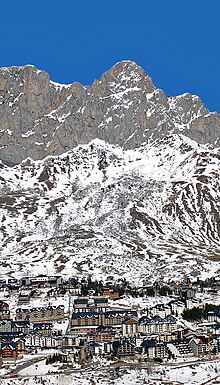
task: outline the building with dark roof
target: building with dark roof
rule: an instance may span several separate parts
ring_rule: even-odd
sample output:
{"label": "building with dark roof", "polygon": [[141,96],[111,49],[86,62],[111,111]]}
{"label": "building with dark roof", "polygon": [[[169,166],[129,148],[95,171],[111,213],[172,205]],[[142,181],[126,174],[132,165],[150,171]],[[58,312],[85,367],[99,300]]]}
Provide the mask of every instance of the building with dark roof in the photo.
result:
{"label": "building with dark roof", "polygon": [[135,354],[135,345],[130,341],[126,339],[121,340],[115,341],[112,343],[113,352],[118,358],[128,356],[134,356]]}
{"label": "building with dark roof", "polygon": [[35,322],[35,323],[39,322],[50,321],[54,321],[63,320],[64,318],[64,308],[63,304],[58,306],[52,306],[35,308],[27,309],[18,308],[16,311],[16,320],[30,320],[30,322]]}
{"label": "building with dark roof", "polygon": [[53,332],[53,323],[43,322],[45,323],[34,323],[33,326],[33,331],[35,332],[39,332],[44,335],[51,335]]}
{"label": "building with dark roof", "polygon": [[164,358],[166,355],[166,346],[164,343],[156,341],[158,340],[154,338],[151,339],[147,339],[142,342],[141,346],[142,354],[144,354],[149,358],[151,359],[156,358]]}
{"label": "building with dark roof", "polygon": [[21,332],[25,334],[28,334],[30,329],[30,322],[28,321],[12,321],[12,331],[15,332]]}
{"label": "building with dark roof", "polygon": [[74,299],[73,308],[74,306],[74,312],[104,312],[108,310],[109,306],[108,302],[108,298],[100,297],[96,298],[80,298]]}
{"label": "building with dark roof", "polygon": [[177,327],[177,323],[176,318],[171,315],[168,315],[164,318],[163,318],[159,316],[155,316],[151,318],[144,316],[139,319],[138,324],[138,330],[140,333],[147,334],[160,334],[166,332],[170,332],[174,331]]}
{"label": "building with dark roof", "polygon": [[187,339],[177,339],[177,340],[167,343],[167,346],[168,348],[175,357],[191,357],[193,354],[192,350],[189,344],[190,341]]}
{"label": "building with dark roof", "polygon": [[101,325],[96,328],[88,333],[88,342],[94,341],[93,342],[101,343],[110,341],[110,342],[115,340],[117,334],[115,330],[111,327]]}
{"label": "building with dark roof", "polygon": [[98,312],[99,311],[91,312],[81,312],[73,313],[71,319],[70,324],[71,328],[78,331],[82,331],[84,328],[84,334],[88,328],[91,330],[95,328],[100,325],[107,326],[111,326],[115,328],[121,328],[123,321],[129,318],[137,318],[137,311],[122,310],[118,310],[114,311]]}

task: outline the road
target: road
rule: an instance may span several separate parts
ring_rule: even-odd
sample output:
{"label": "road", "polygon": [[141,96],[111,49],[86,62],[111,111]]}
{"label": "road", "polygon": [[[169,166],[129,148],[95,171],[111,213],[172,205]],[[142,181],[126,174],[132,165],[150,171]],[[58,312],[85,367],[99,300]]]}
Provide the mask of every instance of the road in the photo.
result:
{"label": "road", "polygon": [[8,378],[19,373],[21,370],[25,369],[30,366],[39,362],[46,358],[47,356],[42,355],[42,356],[37,357],[29,360],[29,361],[19,364],[18,365],[15,369],[13,369],[8,373],[0,377],[1,378]]}
{"label": "road", "polygon": [[[167,363],[159,364],[153,361],[151,362],[116,362],[108,366],[100,366],[98,365],[94,366],[94,363],[85,363],[83,368],[80,369],[76,368],[68,368],[57,373],[62,374],[70,375],[73,373],[83,373],[100,372],[109,376],[115,378],[122,374],[123,370],[139,370],[144,369],[152,373],[155,370],[152,368],[165,367],[172,367],[176,369],[193,365],[198,365],[202,363],[209,362],[215,362],[216,358],[212,360],[206,359],[195,361]],[[33,375],[21,375],[19,373],[20,371],[45,359],[48,355],[41,355],[43,356],[36,357],[26,362],[19,365],[9,373],[0,378],[10,378],[10,377],[18,374],[18,378],[29,377],[33,377]],[[216,378],[213,378],[204,383],[204,385],[209,383]],[[34,375],[36,377],[43,377],[40,373],[39,375]],[[53,373],[49,373],[45,375],[48,376]]]}

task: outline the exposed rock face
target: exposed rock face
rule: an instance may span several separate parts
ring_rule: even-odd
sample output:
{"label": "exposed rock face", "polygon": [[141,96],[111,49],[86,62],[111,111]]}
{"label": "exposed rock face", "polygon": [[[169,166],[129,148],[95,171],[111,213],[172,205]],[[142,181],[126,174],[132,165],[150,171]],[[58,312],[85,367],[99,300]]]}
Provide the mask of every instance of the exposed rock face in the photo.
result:
{"label": "exposed rock face", "polygon": [[77,82],[67,86],[51,82],[48,74],[32,66],[0,68],[0,159],[7,164],[16,164],[28,157],[35,159],[41,159],[48,155],[58,155],[63,153],[79,144],[85,144],[96,137],[113,144],[118,144],[126,148],[133,148],[151,138],[154,139],[170,133],[181,133],[200,143],[209,143],[217,146],[220,132],[220,115],[216,113],[209,113],[199,98],[189,94],[167,98],[163,91],[155,88],[149,76],[145,74],[144,70],[134,63],[129,61],[125,61],[116,64],[98,80],[95,80],[92,86],[85,87]]}

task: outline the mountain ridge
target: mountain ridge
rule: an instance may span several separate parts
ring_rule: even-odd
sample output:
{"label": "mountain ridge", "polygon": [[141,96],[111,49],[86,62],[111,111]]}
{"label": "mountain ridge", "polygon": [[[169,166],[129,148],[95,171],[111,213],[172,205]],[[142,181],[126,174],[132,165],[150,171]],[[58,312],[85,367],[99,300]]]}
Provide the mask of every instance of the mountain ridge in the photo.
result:
{"label": "mountain ridge", "polygon": [[157,89],[141,67],[132,62],[125,61],[117,63],[90,86],[83,86],[79,83],[60,85],[50,80],[48,74],[33,67],[12,67],[0,70],[0,253],[1,276],[18,276],[27,275],[31,272],[57,274],[72,276],[94,275],[101,279],[110,276],[117,278],[123,277],[137,284],[146,284],[156,279],[169,280],[189,276],[202,278],[220,273],[220,166],[219,143],[220,115],[209,112],[198,97],[187,93],[176,97],[167,97],[162,90]]}
{"label": "mountain ridge", "polygon": [[59,155],[69,150],[79,144],[89,143],[92,139],[98,138],[112,144],[118,144],[126,148],[136,148],[142,143],[172,133],[181,133],[200,143],[218,147],[219,143],[220,121],[220,114],[209,112],[198,97],[186,93],[175,97],[167,97],[162,90],[155,88],[151,79],[142,68],[132,61],[124,61],[117,63],[90,86],[83,86],[77,82],[67,85],[60,85],[50,80],[49,74],[32,66],[0,68],[0,159],[8,165],[18,164],[27,157],[35,159],[42,159],[48,155]]}

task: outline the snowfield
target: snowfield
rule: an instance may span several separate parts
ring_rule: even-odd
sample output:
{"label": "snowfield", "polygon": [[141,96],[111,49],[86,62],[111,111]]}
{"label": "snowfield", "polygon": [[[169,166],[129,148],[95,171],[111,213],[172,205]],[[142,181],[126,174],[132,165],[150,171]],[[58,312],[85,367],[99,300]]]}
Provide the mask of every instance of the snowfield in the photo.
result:
{"label": "snowfield", "polygon": [[[47,385],[51,384],[56,385],[105,385],[109,384],[114,385],[137,385],[152,384],[157,385],[170,384],[198,385],[203,383],[212,384],[220,384],[220,378],[219,374],[220,370],[220,365],[219,360],[215,362],[211,362],[187,364],[182,364],[177,367],[167,366],[160,366],[153,367],[149,364],[148,370],[139,368],[134,370],[130,369],[120,370],[116,375],[114,371],[103,368],[103,371],[99,369],[95,370],[84,370],[83,372],[76,368],[72,373],[66,374],[60,372],[57,366],[53,365],[45,365],[43,361],[37,364],[39,365],[34,365],[26,370],[20,371],[18,379],[1,379],[1,385],[17,385],[23,383],[27,385],[31,385],[42,384]],[[51,372],[58,372],[55,374],[51,374]]]}
{"label": "snowfield", "polygon": [[0,221],[1,225],[0,244],[2,275],[19,277],[27,275],[33,271],[37,274],[61,274],[65,276],[85,276],[92,275],[99,279],[110,276],[116,279],[123,277],[137,285],[157,279],[178,279],[186,275],[207,277],[218,274],[220,254],[219,242],[220,182],[220,160],[217,149],[209,150],[182,135],[173,135],[142,146],[134,150],[124,150],[120,147],[109,145],[97,139],[86,145],[80,146],[58,157],[49,157],[42,161],[25,160],[20,165],[10,168],[5,166],[1,169],[0,186]]}

